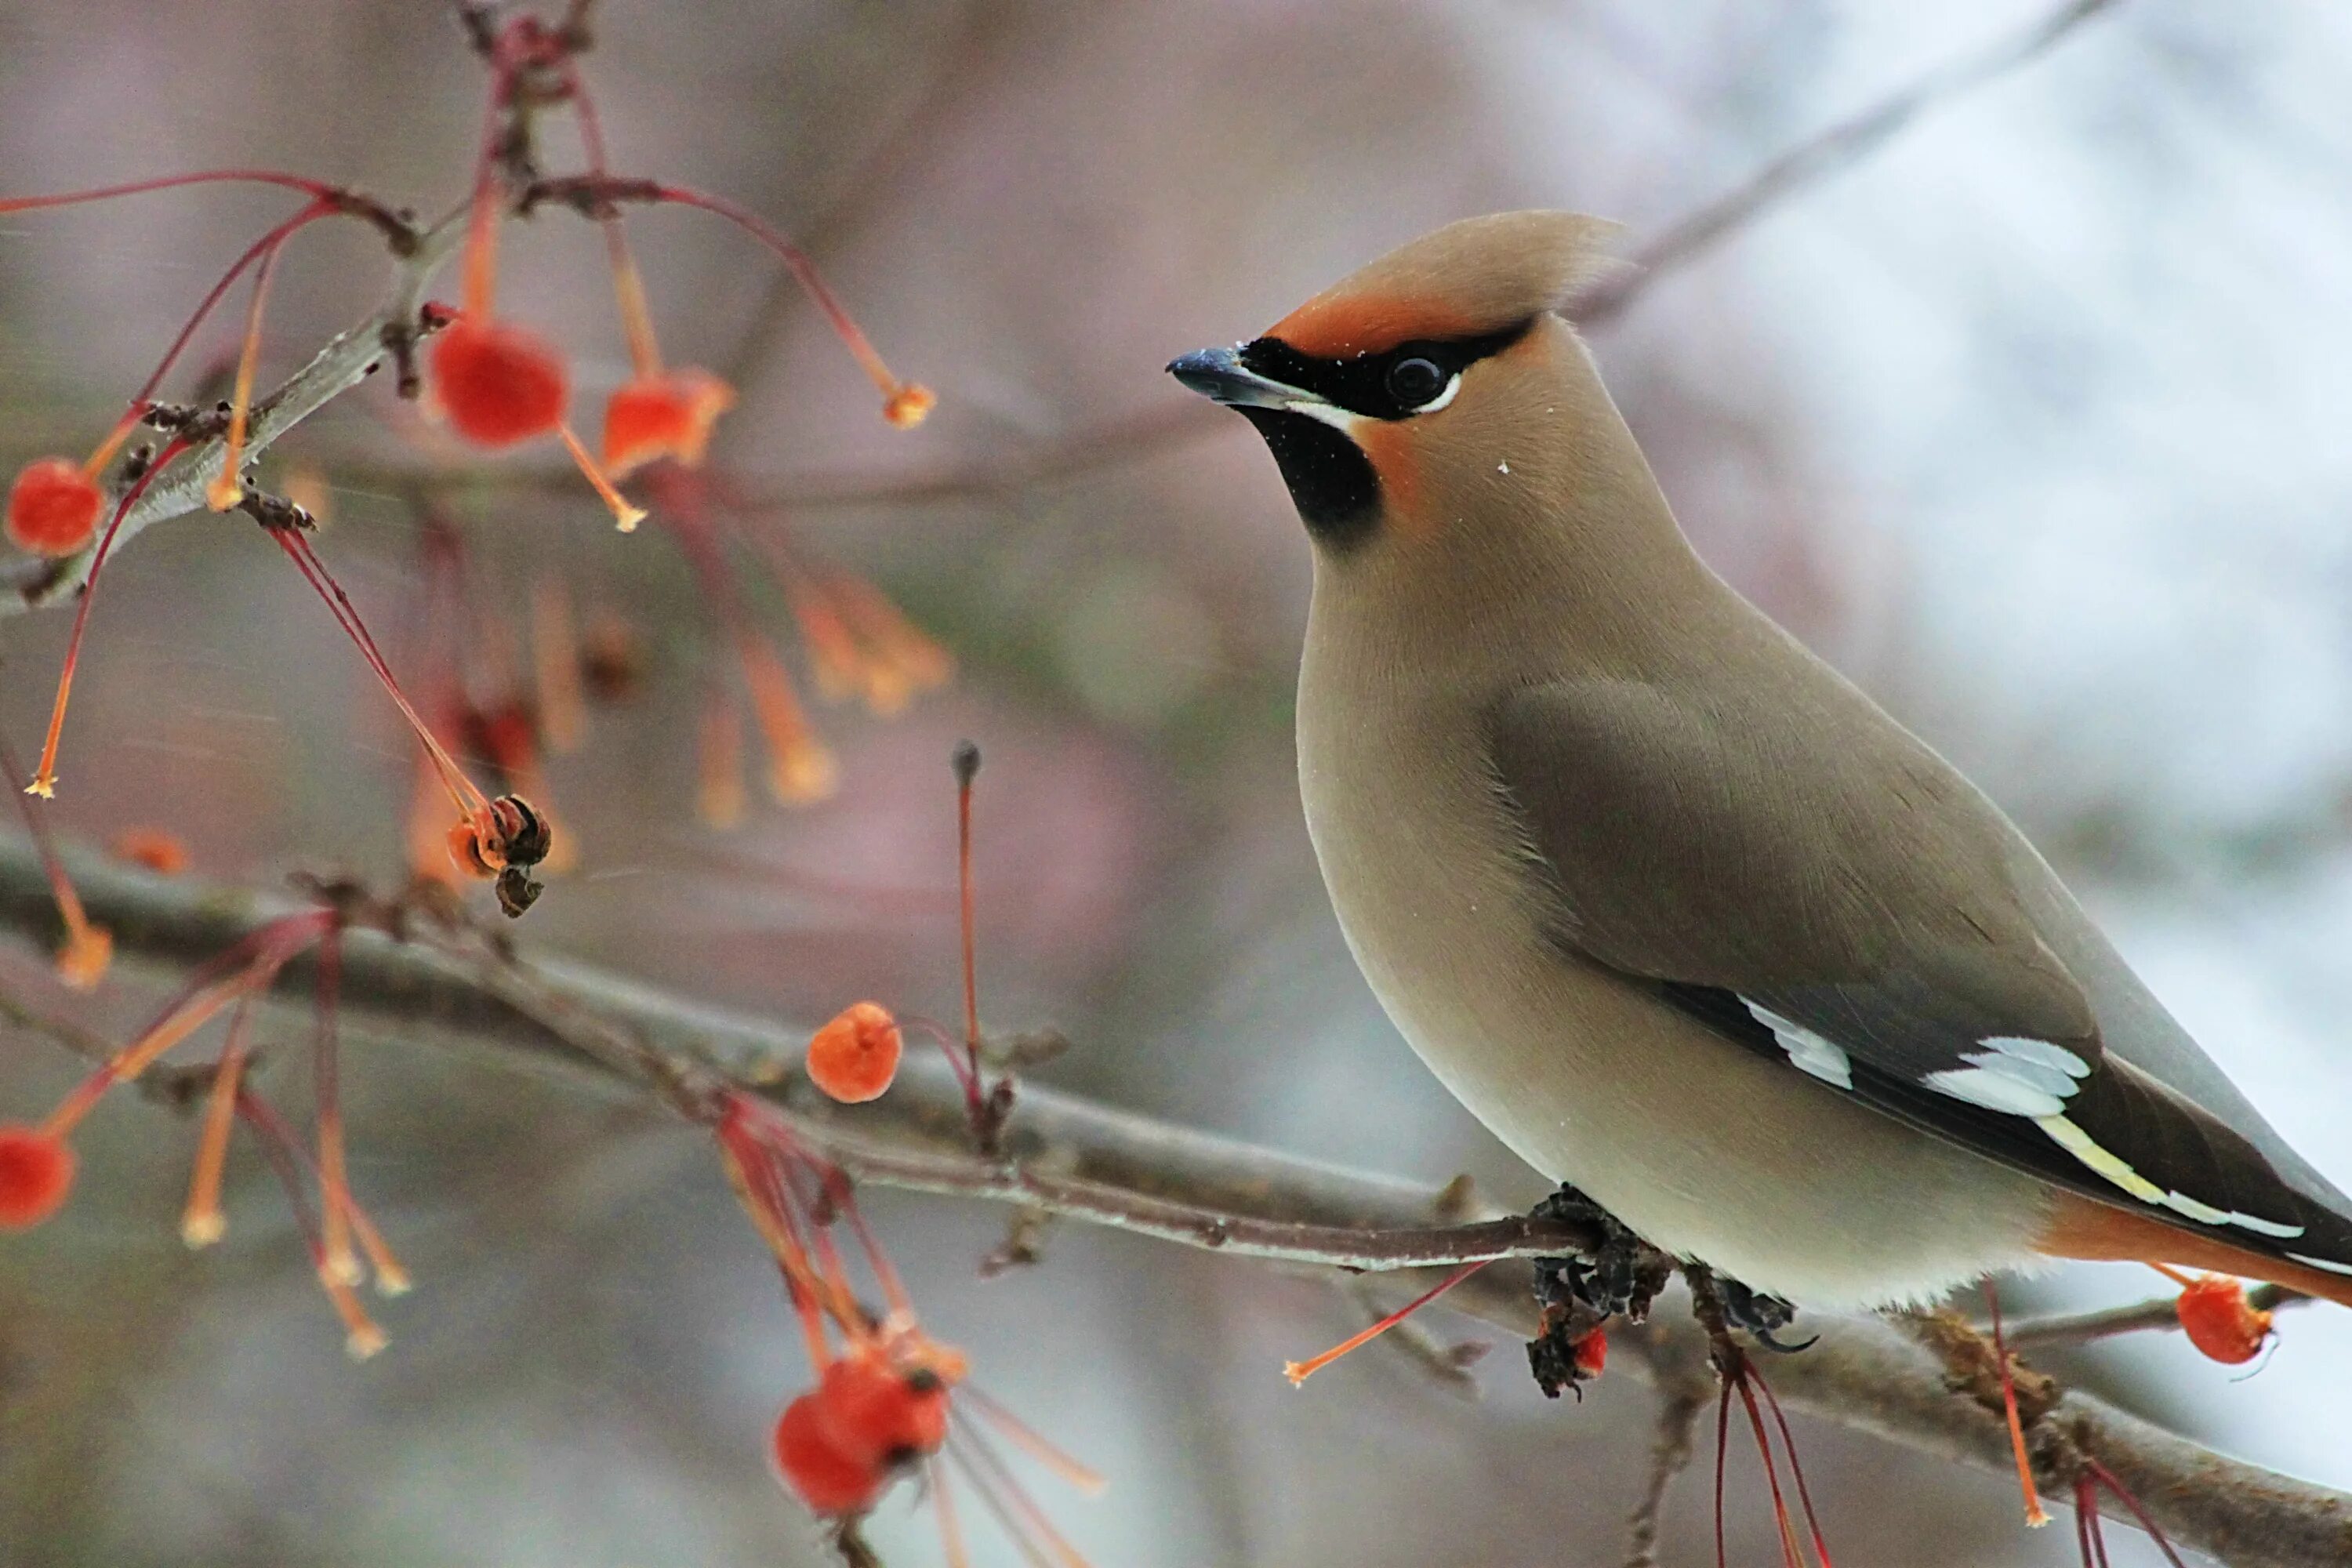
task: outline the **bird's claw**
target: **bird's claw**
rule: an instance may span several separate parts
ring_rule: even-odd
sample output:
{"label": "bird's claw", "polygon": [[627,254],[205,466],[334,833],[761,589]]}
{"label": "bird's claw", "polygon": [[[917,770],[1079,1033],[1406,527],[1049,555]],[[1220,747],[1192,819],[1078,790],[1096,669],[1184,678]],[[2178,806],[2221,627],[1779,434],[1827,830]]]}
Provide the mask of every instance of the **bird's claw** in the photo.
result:
{"label": "bird's claw", "polygon": [[1745,1331],[1759,1346],[1780,1354],[1797,1353],[1818,1342],[1819,1335],[1793,1344],[1777,1338],[1779,1331],[1790,1325],[1796,1314],[1796,1307],[1786,1300],[1755,1291],[1736,1280],[1718,1276],[1716,1282],[1720,1291],[1725,1325]]}
{"label": "bird's claw", "polygon": [[1535,1293],[1541,1312],[1539,1332],[1528,1345],[1531,1371],[1547,1395],[1555,1397],[1564,1389],[1577,1389],[1593,1374],[1579,1364],[1577,1347],[1614,1316],[1642,1322],[1672,1271],[1672,1261],[1576,1188],[1565,1184],[1534,1208],[1529,1217],[1588,1226],[1600,1232],[1601,1243],[1586,1255],[1534,1258]]}

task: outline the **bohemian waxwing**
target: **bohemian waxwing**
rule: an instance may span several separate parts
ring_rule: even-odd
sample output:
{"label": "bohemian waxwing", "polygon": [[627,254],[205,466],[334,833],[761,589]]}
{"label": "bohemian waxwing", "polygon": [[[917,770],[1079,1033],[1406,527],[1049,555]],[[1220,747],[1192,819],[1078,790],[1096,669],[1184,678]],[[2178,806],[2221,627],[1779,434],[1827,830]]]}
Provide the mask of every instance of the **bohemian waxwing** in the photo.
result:
{"label": "bohemian waxwing", "polygon": [[2267,1279],[2352,1304],[2352,1203],[2285,1144],[2135,976],[2015,826],[1949,764],[1715,575],[1693,552],[1578,335],[1558,311],[1606,263],[1607,224],[1570,214],[1524,211],[1454,223],[1378,259],[1240,346],[1184,354],[1169,370],[1251,421],[1270,447],[1314,545],[1314,584],[1299,689],[1297,746],[1307,824],[1349,947],[1391,1018],[1439,1079],[1529,1165],[1583,1192],[1651,1242],[1757,1289],[1823,1309],[1916,1302],[1988,1273],[2061,1258],[2151,1259]]}

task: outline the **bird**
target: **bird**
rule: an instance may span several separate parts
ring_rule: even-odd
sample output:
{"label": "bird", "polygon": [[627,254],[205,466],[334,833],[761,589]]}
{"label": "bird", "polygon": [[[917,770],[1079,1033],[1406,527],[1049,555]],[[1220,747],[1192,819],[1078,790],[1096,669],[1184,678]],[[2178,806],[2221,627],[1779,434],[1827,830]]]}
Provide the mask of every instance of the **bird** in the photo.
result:
{"label": "bird", "polygon": [[2352,1203],[2277,1133],[2134,973],[2014,823],[1954,766],[1715,574],[1695,552],[1567,311],[1579,292],[1612,272],[1611,223],[1574,213],[1525,210],[1454,222],[1371,261],[1245,342],[1182,354],[1166,367],[1183,385],[1240,413],[1268,447],[1311,543],[1313,580],[1297,696],[1297,757],[1307,829],[1348,947],[1395,1027],[1444,1086],[1529,1167],[1577,1190],[1652,1245],[1756,1291],[1825,1311],[1922,1305],[1965,1283],[2079,1259],[2134,1259],[2260,1279],[2352,1306]]}

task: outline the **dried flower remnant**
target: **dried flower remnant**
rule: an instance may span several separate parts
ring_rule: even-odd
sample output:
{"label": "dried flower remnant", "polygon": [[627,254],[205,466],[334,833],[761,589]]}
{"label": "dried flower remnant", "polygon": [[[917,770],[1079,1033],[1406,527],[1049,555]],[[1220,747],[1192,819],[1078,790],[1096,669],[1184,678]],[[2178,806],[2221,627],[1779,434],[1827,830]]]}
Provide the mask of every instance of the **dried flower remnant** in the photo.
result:
{"label": "dried flower remnant", "polygon": [[551,855],[554,841],[552,824],[526,799],[511,793],[490,799],[467,777],[404,692],[350,598],[316,555],[306,536],[307,519],[298,514],[265,522],[265,529],[332,613],[419,742],[436,777],[459,816],[445,836],[450,860],[461,870],[493,882],[500,910],[513,919],[527,911],[542,889],[530,873]]}
{"label": "dried flower remnant", "polygon": [[47,822],[47,802],[28,797],[13,748],[0,736],[0,776],[17,796],[20,811],[42,864],[64,931],[64,939],[53,956],[53,967],[60,982],[73,990],[95,989],[110,964],[113,945],[110,931],[89,920],[84,906],[58,854]]}

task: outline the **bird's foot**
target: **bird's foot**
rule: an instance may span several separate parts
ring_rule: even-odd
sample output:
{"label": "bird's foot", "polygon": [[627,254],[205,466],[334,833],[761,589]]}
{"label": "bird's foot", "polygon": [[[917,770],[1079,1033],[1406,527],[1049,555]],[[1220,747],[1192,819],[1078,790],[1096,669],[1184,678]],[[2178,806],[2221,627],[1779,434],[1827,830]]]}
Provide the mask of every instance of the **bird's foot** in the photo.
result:
{"label": "bird's foot", "polygon": [[1531,1372],[1547,1396],[1557,1397],[1564,1389],[1580,1393],[1581,1384],[1599,1374],[1605,1356],[1605,1326],[1613,1317],[1641,1322],[1672,1272],[1673,1261],[1577,1189],[1566,1184],[1534,1208],[1530,1217],[1587,1226],[1599,1232],[1601,1242],[1587,1254],[1533,1259],[1536,1298],[1540,1310],[1538,1334],[1527,1344]]}
{"label": "bird's foot", "polygon": [[1818,1335],[1791,1344],[1776,1336],[1793,1321],[1797,1309],[1787,1300],[1755,1291],[1738,1281],[1717,1275],[1716,1283],[1721,1294],[1723,1315],[1727,1327],[1743,1331],[1758,1344],[1779,1354],[1797,1353],[1818,1342]]}
{"label": "bird's foot", "polygon": [[1779,1353],[1796,1353],[1811,1347],[1818,1337],[1790,1344],[1777,1336],[1793,1320],[1797,1309],[1786,1300],[1757,1291],[1696,1261],[1685,1261],[1680,1267],[1692,1289],[1694,1315],[1711,1338],[1713,1361],[1727,1381],[1739,1376],[1747,1360],[1742,1345],[1731,1336],[1736,1331],[1759,1346]]}

